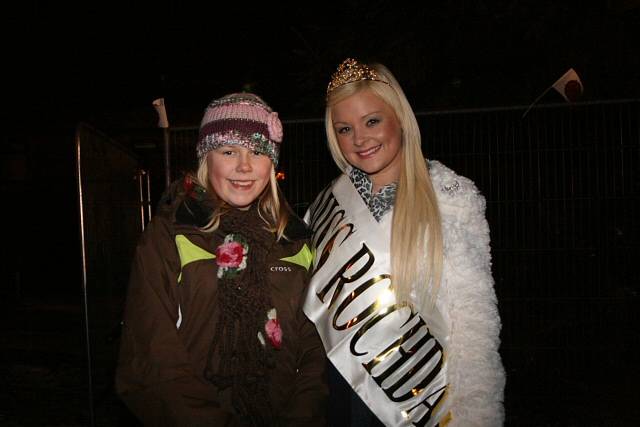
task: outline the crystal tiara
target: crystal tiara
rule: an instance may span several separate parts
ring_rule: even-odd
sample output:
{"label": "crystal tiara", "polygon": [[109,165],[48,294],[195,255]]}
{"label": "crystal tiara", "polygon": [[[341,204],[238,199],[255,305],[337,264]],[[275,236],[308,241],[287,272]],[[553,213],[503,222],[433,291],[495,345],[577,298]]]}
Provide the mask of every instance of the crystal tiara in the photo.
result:
{"label": "crystal tiara", "polygon": [[339,65],[337,71],[332,76],[327,88],[327,96],[335,89],[346,84],[363,80],[378,81],[386,84],[390,84],[381,78],[377,72],[377,71],[365,64],[363,64],[352,58],[347,58]]}

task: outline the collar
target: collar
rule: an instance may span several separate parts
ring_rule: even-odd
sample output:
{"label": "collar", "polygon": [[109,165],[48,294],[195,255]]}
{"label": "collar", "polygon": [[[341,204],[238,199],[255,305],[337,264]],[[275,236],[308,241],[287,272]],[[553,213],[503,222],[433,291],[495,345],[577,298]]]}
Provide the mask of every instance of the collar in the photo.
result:
{"label": "collar", "polygon": [[394,204],[397,190],[397,182],[393,182],[381,187],[377,193],[372,194],[373,184],[368,174],[359,169],[351,166],[347,173],[354,186],[376,220],[379,222],[384,215],[391,210]]}

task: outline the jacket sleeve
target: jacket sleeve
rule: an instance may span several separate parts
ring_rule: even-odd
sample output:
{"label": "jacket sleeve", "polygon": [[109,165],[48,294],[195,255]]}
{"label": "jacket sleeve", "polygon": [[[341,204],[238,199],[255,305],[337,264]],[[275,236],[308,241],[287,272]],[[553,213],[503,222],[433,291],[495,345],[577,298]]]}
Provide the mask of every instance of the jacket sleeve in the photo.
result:
{"label": "jacket sleeve", "polygon": [[181,268],[176,247],[172,240],[169,221],[161,218],[155,218],[144,233],[138,245],[132,267],[122,329],[121,347],[116,375],[116,390],[128,407],[145,425],[172,426],[236,425],[233,415],[221,409],[216,401],[216,389],[194,374],[188,353],[179,336],[176,326],[178,315],[177,276]]}
{"label": "jacket sleeve", "polygon": [[453,337],[450,352],[450,367],[453,401],[451,426],[501,426],[504,421],[503,396],[505,381],[504,370],[498,350],[500,342],[500,320],[491,269],[490,241],[488,224],[485,217],[485,199],[471,183],[464,210],[455,228],[444,268],[447,279],[447,287],[453,288],[451,317],[453,326]]}
{"label": "jacket sleeve", "polygon": [[302,309],[306,293],[306,287],[309,277],[309,273],[305,279],[305,290],[302,294],[298,309],[296,322],[298,326],[300,344],[298,348],[297,361],[296,390],[290,401],[290,408],[287,412],[284,424],[290,426],[296,426],[315,427],[326,426],[326,406],[328,395],[328,389],[326,377],[326,365],[327,361],[325,351],[321,340],[313,323],[307,318]]}

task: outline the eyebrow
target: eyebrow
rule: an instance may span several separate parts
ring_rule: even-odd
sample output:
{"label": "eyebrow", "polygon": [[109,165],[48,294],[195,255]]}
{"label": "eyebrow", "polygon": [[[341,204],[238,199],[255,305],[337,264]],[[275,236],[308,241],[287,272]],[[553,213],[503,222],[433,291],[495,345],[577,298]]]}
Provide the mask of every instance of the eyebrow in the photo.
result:
{"label": "eyebrow", "polygon": [[[375,114],[379,114],[383,111],[381,110],[377,110],[368,113],[360,117],[359,119],[363,119],[371,115]],[[348,124],[350,123],[346,122],[338,120],[333,122],[335,124],[340,124],[340,123],[344,124]]]}

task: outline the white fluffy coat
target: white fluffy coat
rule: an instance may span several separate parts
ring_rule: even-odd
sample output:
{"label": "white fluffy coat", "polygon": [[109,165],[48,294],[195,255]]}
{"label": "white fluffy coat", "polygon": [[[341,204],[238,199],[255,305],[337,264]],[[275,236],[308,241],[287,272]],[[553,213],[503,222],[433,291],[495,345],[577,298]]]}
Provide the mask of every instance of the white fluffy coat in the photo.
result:
{"label": "white fluffy coat", "polygon": [[448,375],[450,382],[449,392],[452,403],[451,412],[452,418],[447,427],[500,426],[504,423],[503,397],[505,382],[505,373],[498,350],[500,343],[499,335],[501,326],[491,269],[490,240],[488,224],[485,217],[485,200],[471,180],[458,175],[438,161],[430,161],[429,171],[437,197],[441,214],[444,246],[443,278],[438,297],[444,299],[450,321],[450,340],[448,356]]}

